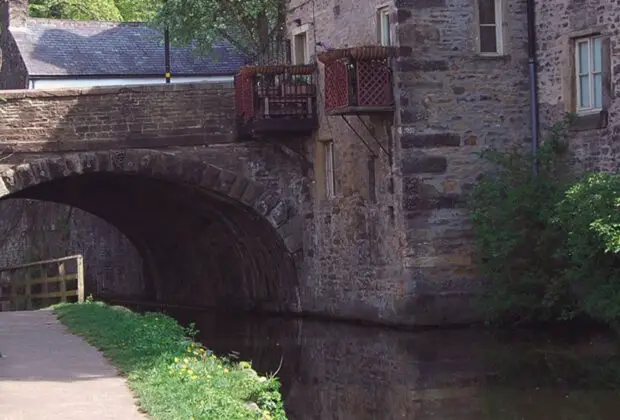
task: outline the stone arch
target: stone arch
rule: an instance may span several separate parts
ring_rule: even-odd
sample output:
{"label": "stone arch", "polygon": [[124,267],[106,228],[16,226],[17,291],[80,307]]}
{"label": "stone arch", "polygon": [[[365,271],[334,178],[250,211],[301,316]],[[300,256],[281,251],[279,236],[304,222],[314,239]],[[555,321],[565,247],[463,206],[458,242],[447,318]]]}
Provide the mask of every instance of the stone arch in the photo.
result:
{"label": "stone arch", "polygon": [[[285,310],[300,311],[297,272],[294,257],[302,248],[302,220],[294,206],[273,189],[269,189],[246,177],[193,158],[188,158],[185,151],[159,151],[142,149],[82,152],[42,157],[13,166],[0,172],[0,198],[14,197],[33,198],[70,204],[97,215],[115,226],[133,242],[144,257],[151,260],[153,282],[161,289],[164,285],[159,278],[164,266],[158,260],[164,259],[165,249],[172,249],[170,242],[157,248],[148,244],[158,240],[143,239],[148,226],[141,224],[140,215],[127,216],[122,211],[134,211],[129,207],[124,210],[117,205],[111,211],[105,203],[105,199],[97,198],[92,188],[107,189],[107,200],[115,200],[114,191],[105,185],[114,185],[119,191],[131,183],[141,184],[133,189],[134,194],[138,191],[151,203],[152,213],[162,213],[150,229],[158,229],[173,218],[177,207],[185,209],[178,217],[195,218],[195,225],[187,224],[185,230],[195,230],[203,214],[209,214],[209,220],[205,224],[218,227],[223,238],[238,237],[238,243],[230,244],[230,252],[243,264],[243,269],[235,267],[245,282],[261,292],[243,291],[247,295],[243,305],[244,309]],[[209,256],[218,244],[210,244],[211,248],[194,249],[188,246],[185,252],[197,259]],[[161,207],[155,195],[162,190]],[[144,206],[142,214],[151,212]],[[260,303],[250,303],[253,297]]]}

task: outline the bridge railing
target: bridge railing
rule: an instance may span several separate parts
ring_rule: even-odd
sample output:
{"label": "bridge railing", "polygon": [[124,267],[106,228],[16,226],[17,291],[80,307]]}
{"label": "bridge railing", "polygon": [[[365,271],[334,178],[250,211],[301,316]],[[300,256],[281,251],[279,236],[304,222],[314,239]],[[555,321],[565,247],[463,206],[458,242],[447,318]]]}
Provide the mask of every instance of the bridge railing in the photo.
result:
{"label": "bridge railing", "polygon": [[0,269],[0,311],[33,310],[61,302],[84,302],[84,264],[82,255],[73,255],[61,258],[39,261]]}

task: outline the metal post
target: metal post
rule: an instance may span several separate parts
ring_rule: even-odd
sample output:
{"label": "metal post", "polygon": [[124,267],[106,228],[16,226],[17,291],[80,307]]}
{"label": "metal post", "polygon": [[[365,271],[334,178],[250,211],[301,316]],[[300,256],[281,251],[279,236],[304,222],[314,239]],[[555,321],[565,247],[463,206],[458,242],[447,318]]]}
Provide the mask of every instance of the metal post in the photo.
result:
{"label": "metal post", "polygon": [[167,26],[164,32],[165,55],[165,75],[166,83],[171,83],[170,59],[170,50],[169,31]]}

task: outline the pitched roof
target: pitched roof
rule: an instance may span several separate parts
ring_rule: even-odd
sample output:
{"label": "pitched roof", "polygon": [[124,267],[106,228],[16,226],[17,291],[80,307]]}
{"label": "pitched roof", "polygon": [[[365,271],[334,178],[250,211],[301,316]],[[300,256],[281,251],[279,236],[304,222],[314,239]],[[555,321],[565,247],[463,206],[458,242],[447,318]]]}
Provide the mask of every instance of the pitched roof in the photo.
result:
{"label": "pitched roof", "polygon": [[[142,23],[129,23],[61,20],[29,18],[26,26],[10,28],[26,65],[28,72],[31,76],[76,76],[99,75],[158,75],[164,73],[164,50],[162,33]],[[227,44],[216,45],[213,56],[209,57],[199,56],[189,48],[171,47],[170,58],[172,75],[229,75],[235,73],[244,63],[244,57]]]}

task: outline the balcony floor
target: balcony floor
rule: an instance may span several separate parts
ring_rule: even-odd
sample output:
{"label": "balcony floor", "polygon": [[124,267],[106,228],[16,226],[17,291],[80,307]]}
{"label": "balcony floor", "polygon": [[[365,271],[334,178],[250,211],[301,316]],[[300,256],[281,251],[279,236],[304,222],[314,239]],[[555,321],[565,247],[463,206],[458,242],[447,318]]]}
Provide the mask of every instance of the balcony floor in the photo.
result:
{"label": "balcony floor", "polygon": [[344,115],[354,115],[358,114],[363,115],[369,114],[390,113],[394,112],[396,106],[393,105],[389,106],[351,106],[333,109],[325,112],[329,116]]}

